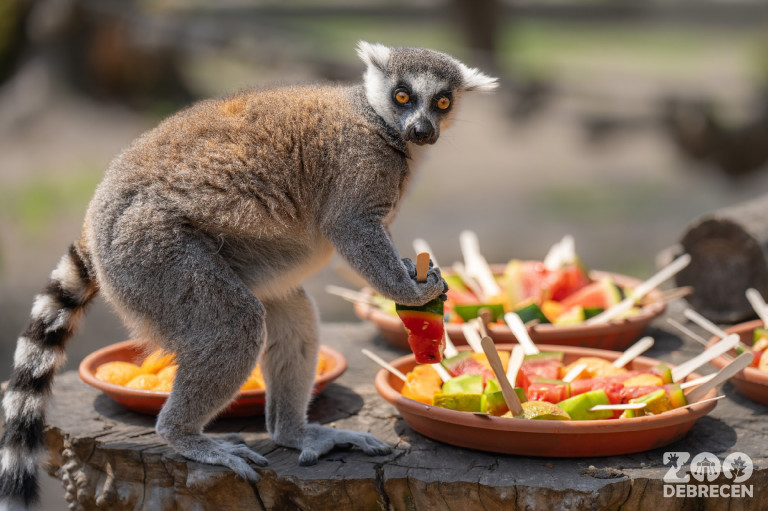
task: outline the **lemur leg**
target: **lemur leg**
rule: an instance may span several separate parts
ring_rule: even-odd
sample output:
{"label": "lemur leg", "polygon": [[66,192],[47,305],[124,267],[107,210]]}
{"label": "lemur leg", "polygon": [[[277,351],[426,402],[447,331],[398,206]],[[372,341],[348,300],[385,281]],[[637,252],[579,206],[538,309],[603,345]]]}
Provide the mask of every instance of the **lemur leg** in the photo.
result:
{"label": "lemur leg", "polygon": [[[207,325],[198,325],[188,331],[187,347],[181,349],[177,355],[178,369],[172,393],[158,417],[157,431],[179,453],[196,461],[227,466],[242,477],[253,481],[258,480],[258,475],[248,462],[264,467],[268,460],[244,445],[210,438],[202,434],[203,427],[233,398],[256,364],[265,333],[263,307],[243,284],[226,289],[218,284],[209,289],[204,300],[192,307],[208,307],[216,313],[207,319]],[[219,302],[212,306],[208,301]]]}
{"label": "lemur leg", "polygon": [[356,446],[369,455],[382,455],[391,452],[391,447],[369,434],[337,429],[317,424],[306,424],[306,412],[311,395],[316,370],[318,346],[317,314],[312,300],[303,289],[299,289],[282,300],[265,301],[267,312],[267,344],[261,362],[267,388],[267,400],[266,415],[268,431],[276,443],[301,450],[299,461],[303,466],[316,463],[319,456],[327,453],[337,446]]}
{"label": "lemur leg", "polygon": [[111,297],[117,300],[128,317],[140,330],[150,334],[160,346],[175,353],[178,369],[172,391],[157,420],[156,430],[178,453],[198,462],[228,466],[241,477],[254,481],[259,479],[258,473],[248,464],[265,465],[267,460],[244,445],[211,438],[202,434],[204,426],[232,399],[255,365],[265,338],[264,307],[218,253],[216,242],[180,228],[146,230],[139,240],[132,238],[133,253],[125,255],[131,248],[127,247],[112,258],[107,274]]}

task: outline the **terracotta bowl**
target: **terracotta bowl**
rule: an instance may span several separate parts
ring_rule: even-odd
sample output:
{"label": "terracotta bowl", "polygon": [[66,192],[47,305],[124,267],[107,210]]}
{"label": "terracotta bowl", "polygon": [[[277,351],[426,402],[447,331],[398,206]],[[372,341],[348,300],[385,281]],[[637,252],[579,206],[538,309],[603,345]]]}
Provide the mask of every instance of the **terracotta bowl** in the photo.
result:
{"label": "terracotta bowl", "polygon": [[[653,290],[648,296],[650,304],[643,306],[640,313],[630,318],[612,321],[602,325],[587,325],[557,326],[549,324],[539,324],[529,328],[529,333],[533,341],[538,344],[553,344],[615,350],[624,350],[638,339],[653,320],[664,312],[666,305],[661,299],[661,291]],[[357,316],[362,319],[373,321],[389,344],[410,352],[405,329],[399,317],[386,313],[377,307],[357,301],[354,307]],[[497,342],[518,342],[508,326],[494,323],[489,329],[489,335]],[[592,271],[590,275],[594,280],[610,275],[620,286],[633,287],[642,281],[626,276],[606,272]],[[467,345],[460,324],[446,323],[445,329],[452,342],[457,345]],[[367,287],[363,292],[372,295],[374,291]]]}
{"label": "terracotta bowl", "polygon": [[[400,393],[403,381],[382,369],[376,376],[375,385],[381,396],[396,407],[401,416],[412,429],[432,439],[457,446],[507,454],[546,457],[583,457],[606,456],[640,452],[664,446],[681,439],[698,419],[714,409],[716,401],[699,404],[687,409],[670,411],[659,415],[628,419],[565,421],[528,420],[481,416],[432,406],[403,397]],[[563,350],[567,364],[583,356],[596,356],[611,360],[617,359],[621,352],[567,346],[550,346],[554,350]],[[414,355],[407,355],[396,360],[391,364],[406,374],[415,366]],[[659,364],[658,360],[639,356],[626,368],[631,369],[643,369]],[[513,344],[497,345],[498,350],[512,350]],[[706,397],[714,397],[717,391],[713,390]],[[698,374],[690,374],[689,379],[698,378]]]}
{"label": "terracotta bowl", "polygon": [[[739,393],[752,400],[768,406],[768,373],[761,371],[754,367],[748,367],[736,374],[729,380]],[[725,330],[728,334],[735,333],[740,335],[741,341],[749,346],[752,346],[752,334],[754,329],[765,326],[761,320],[756,320],[739,324]],[[711,365],[719,369],[726,365],[728,361],[725,357],[721,356],[711,361]],[[710,345],[721,339],[716,337],[710,338]],[[736,356],[735,351],[730,354]]]}
{"label": "terracotta bowl", "polygon": [[[133,389],[109,383],[96,379],[94,375],[99,365],[113,361],[125,361],[140,364],[145,355],[140,341],[131,340],[110,345],[88,355],[79,365],[79,375],[84,382],[103,391],[106,395],[127,408],[143,414],[157,415],[169,395],[167,392]],[[220,413],[218,417],[239,417],[264,414],[266,392],[262,389],[239,391],[236,398],[225,410]],[[319,349],[320,353],[326,360],[326,370],[315,381],[314,394],[318,393],[329,383],[343,374],[347,367],[346,359],[338,352],[322,344]]]}

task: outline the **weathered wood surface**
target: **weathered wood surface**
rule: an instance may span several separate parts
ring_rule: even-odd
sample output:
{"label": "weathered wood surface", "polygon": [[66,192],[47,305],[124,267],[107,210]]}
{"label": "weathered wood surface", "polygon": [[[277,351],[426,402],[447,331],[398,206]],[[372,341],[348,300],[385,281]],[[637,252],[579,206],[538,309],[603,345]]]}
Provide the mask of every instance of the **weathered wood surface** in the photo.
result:
{"label": "weathered wood surface", "polygon": [[[50,471],[63,480],[74,509],[145,510],[189,510],[302,509],[308,510],[407,509],[620,509],[624,510],[717,509],[765,509],[768,493],[766,408],[740,397],[728,384],[723,389],[727,396],[708,417],[700,419],[684,439],[667,447],[633,455],[578,459],[545,459],[493,454],[459,448],[435,442],[411,430],[376,392],[372,382],[377,367],[359,352],[365,346],[388,360],[403,354],[388,347],[371,324],[323,324],[322,342],[343,351],[349,359],[349,371],[317,397],[311,409],[311,419],[349,429],[369,431],[397,446],[392,455],[371,458],[354,451],[338,450],[321,459],[315,467],[299,467],[296,451],[275,446],[266,435],[263,418],[220,420],[207,429],[214,435],[241,434],[246,442],[269,459],[269,466],[258,470],[263,478],[253,487],[224,468],[193,463],[173,453],[153,432],[153,419],[126,410],[80,380],[74,371],[58,376],[48,419],[47,439],[51,455]],[[661,461],[665,451],[712,452],[722,459],[733,451],[747,453],[756,465],[748,484],[754,485],[754,498],[665,498],[662,478],[668,469]],[[702,348],[669,332],[662,318],[649,333],[658,341],[649,355],[677,363],[699,352]],[[721,474],[718,483],[728,483]]]}
{"label": "weathered wood surface", "polygon": [[754,316],[753,310],[745,297],[746,288],[756,288],[764,295],[768,295],[768,195],[763,195],[752,200],[712,212],[697,219],[687,229],[681,238],[679,251],[692,255],[692,263],[675,277],[679,286],[693,286],[696,291],[687,299],[698,311],[714,321],[735,322]]}

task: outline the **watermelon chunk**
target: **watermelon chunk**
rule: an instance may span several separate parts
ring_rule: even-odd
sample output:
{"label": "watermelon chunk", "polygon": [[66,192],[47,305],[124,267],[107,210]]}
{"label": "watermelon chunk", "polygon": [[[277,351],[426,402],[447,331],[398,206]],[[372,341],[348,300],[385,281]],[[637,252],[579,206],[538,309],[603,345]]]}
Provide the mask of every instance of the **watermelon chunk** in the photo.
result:
{"label": "watermelon chunk", "polygon": [[562,368],[563,352],[542,352],[534,355],[527,355],[522,366],[518,374],[517,385],[527,390],[531,382],[537,378],[549,379],[551,380],[558,379]]}
{"label": "watermelon chunk", "polygon": [[529,300],[536,302],[540,302],[546,298],[548,283],[547,279],[548,271],[540,261],[523,261],[514,259],[508,262],[501,280],[503,287],[506,292],[509,303],[513,307],[522,302]]}
{"label": "watermelon chunk", "polygon": [[409,345],[414,354],[417,363],[421,364],[441,362],[445,345],[444,340],[444,325],[443,302],[439,297],[420,307],[414,307],[397,304],[396,310],[408,333],[408,339]]}
{"label": "watermelon chunk", "polygon": [[494,378],[495,376],[491,369],[476,359],[473,353],[465,351],[459,353],[453,357],[442,360],[442,364],[450,374],[454,377],[467,374],[475,374],[482,375],[485,379]]}
{"label": "watermelon chunk", "polygon": [[565,265],[556,271],[551,272],[550,281],[550,299],[557,301],[561,301],[567,297],[589,285],[592,282],[582,264],[576,262]]}
{"label": "watermelon chunk", "polygon": [[611,404],[617,404],[622,402],[625,386],[621,383],[608,378],[592,378],[590,379],[574,380],[570,386],[572,396],[595,390],[602,389],[608,397]]}
{"label": "watermelon chunk", "polygon": [[448,274],[450,275],[444,275],[443,277],[449,287],[448,291],[446,293],[450,301],[454,304],[458,305],[469,304],[473,304],[478,302],[478,298],[468,289],[460,277],[457,275]]}
{"label": "watermelon chunk", "polygon": [[556,404],[570,397],[570,390],[569,383],[555,379],[550,379],[536,378],[529,384],[526,394],[531,400],[546,401]]}
{"label": "watermelon chunk", "polygon": [[593,308],[599,308],[606,309],[622,301],[623,295],[621,288],[609,277],[605,277],[583,287],[574,293],[562,299],[561,304],[565,309],[576,306],[580,306],[584,309]]}

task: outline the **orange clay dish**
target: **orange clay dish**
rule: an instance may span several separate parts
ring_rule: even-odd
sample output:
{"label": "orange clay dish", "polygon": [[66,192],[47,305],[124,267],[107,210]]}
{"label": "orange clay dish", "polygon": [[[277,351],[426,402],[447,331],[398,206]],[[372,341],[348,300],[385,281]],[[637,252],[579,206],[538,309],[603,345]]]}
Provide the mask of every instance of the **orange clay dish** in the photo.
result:
{"label": "orange clay dish", "polygon": [[[400,415],[413,430],[433,439],[458,446],[509,454],[548,457],[569,457],[602,456],[639,452],[663,446],[682,438],[699,418],[712,411],[716,404],[714,390],[710,390],[693,404],[664,412],[629,419],[563,420],[522,420],[467,412],[444,408],[406,397],[403,392],[407,383],[385,370],[377,372],[375,383],[379,394],[397,409]],[[611,362],[621,356],[620,352],[568,346],[552,346],[563,354],[562,363],[567,366],[583,358],[602,359]],[[641,356],[634,359],[627,368],[630,372],[647,373],[659,365],[659,361]],[[390,364],[405,375],[414,371],[417,365],[412,355],[393,360]],[[496,345],[499,353],[511,351],[513,345]],[[686,379],[698,379],[700,375],[691,372]],[[588,374],[575,381],[586,382]],[[410,380],[421,379],[412,375]]]}
{"label": "orange clay dish", "polygon": [[[159,413],[172,388],[177,366],[175,365],[173,355],[157,350],[146,356],[146,345],[140,341],[126,341],[105,347],[87,356],[80,365],[79,373],[84,382],[101,390],[108,396],[124,406],[138,412],[153,415]],[[265,382],[258,363],[233,402],[221,413],[220,417],[250,416],[263,414],[265,401]],[[327,384],[340,376],[346,369],[346,361],[340,353],[324,345],[319,349],[317,369],[315,380],[315,394],[321,391]]]}

